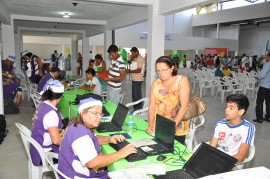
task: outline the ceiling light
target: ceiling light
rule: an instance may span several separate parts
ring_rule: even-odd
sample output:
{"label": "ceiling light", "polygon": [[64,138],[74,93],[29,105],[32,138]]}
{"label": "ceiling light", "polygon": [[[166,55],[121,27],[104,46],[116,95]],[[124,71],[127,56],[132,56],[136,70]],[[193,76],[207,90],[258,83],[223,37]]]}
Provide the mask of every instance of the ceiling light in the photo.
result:
{"label": "ceiling light", "polygon": [[63,18],[69,18],[69,16],[70,18],[69,13],[64,13]]}

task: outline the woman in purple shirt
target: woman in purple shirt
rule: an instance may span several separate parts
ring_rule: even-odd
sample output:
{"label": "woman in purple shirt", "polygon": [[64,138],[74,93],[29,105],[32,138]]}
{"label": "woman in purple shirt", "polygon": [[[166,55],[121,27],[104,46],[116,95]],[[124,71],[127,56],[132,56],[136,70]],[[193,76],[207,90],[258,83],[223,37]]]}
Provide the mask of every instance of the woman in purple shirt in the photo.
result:
{"label": "woman in purple shirt", "polygon": [[111,154],[102,154],[100,147],[100,145],[110,143],[115,143],[123,141],[125,139],[123,135],[105,136],[97,136],[92,132],[99,124],[101,119],[102,113],[102,102],[93,98],[86,98],[88,99],[81,100],[78,108],[79,114],[73,121],[69,126],[65,134],[60,147],[58,162],[58,168],[62,173],[71,178],[78,178],[82,179],[95,178],[108,179],[108,172],[106,166],[117,161],[118,160],[127,156],[132,153],[136,153],[137,151],[135,147],[130,144],[118,151]]}

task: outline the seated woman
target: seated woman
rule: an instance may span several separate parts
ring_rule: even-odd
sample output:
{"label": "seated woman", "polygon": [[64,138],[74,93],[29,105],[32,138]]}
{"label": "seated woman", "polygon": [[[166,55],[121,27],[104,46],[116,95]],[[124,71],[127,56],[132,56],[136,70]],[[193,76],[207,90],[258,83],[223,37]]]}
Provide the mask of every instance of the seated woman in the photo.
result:
{"label": "seated woman", "polygon": [[222,71],[220,69],[220,65],[216,65],[216,69],[214,74],[215,74],[216,77],[221,77],[221,79],[224,75]]}
{"label": "seated woman", "polygon": [[106,64],[103,59],[101,55],[99,54],[98,53],[95,57],[95,61],[94,62],[90,64],[90,66],[88,67],[93,69],[98,73],[106,72],[107,71],[106,68]]}
{"label": "seated woman", "polygon": [[79,115],[72,121],[67,130],[61,144],[60,148],[58,162],[59,160],[58,169],[67,176],[71,178],[95,178],[108,179],[108,172],[106,166],[117,161],[118,160],[127,156],[132,153],[136,153],[137,151],[135,147],[130,144],[126,146],[117,152],[110,154],[102,154],[101,150],[99,145],[110,143],[115,143],[123,141],[125,139],[123,135],[105,136],[96,136],[92,131],[99,125],[102,115],[102,102],[93,98],[86,98],[88,99],[81,100],[78,109]]}
{"label": "seated woman", "polygon": [[226,76],[233,77],[232,72],[229,70],[228,65],[225,65],[222,70],[222,71],[225,77]]}
{"label": "seated woman", "polygon": [[84,89],[90,91],[92,91],[96,94],[101,95],[101,86],[100,82],[95,76],[96,73],[94,69],[88,69],[84,72],[86,73],[86,78],[88,79],[87,83],[83,86],[80,87],[80,89]]}
{"label": "seated woman", "polygon": [[16,104],[18,107],[21,103],[22,97],[22,90],[20,87],[20,79],[16,77],[15,73],[13,69],[14,69],[13,65],[15,61],[15,56],[9,56],[4,60],[2,62],[2,69],[3,87],[3,94],[4,100],[14,100],[16,96]]}
{"label": "seated woman", "polygon": [[[59,146],[62,140],[61,136],[62,128],[62,118],[61,114],[56,107],[62,97],[64,91],[64,87],[60,81],[56,80],[52,80],[47,83],[44,87],[42,93],[43,91],[42,98],[43,103],[40,103],[32,119],[33,123],[32,134],[31,136],[42,146],[45,152],[52,151],[58,154],[59,150]],[[32,146],[31,146],[30,150],[30,154],[34,165],[41,165],[41,159],[39,154],[37,150]]]}

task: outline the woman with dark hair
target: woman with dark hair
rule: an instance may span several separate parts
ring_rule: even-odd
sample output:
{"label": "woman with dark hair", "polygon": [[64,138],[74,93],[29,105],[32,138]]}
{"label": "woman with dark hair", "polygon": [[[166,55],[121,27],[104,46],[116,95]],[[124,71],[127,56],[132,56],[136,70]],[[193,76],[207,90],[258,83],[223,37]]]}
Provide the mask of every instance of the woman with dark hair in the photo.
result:
{"label": "woman with dark hair", "polygon": [[[35,139],[43,148],[45,152],[52,151],[58,154],[59,150],[59,146],[62,140],[61,136],[62,128],[62,116],[56,107],[63,95],[64,87],[62,83],[57,80],[53,80],[47,82],[43,89],[42,93],[42,103],[38,106],[32,119],[33,123],[32,133],[31,137]],[[30,151],[31,157],[34,165],[41,165],[41,159],[39,154],[37,150],[31,145]]]}
{"label": "woman with dark hair", "polygon": [[107,71],[106,67],[106,63],[104,62],[103,58],[100,54],[96,54],[98,55],[95,55],[95,61],[89,65],[90,66],[88,67],[93,69],[98,73],[106,72]]}
{"label": "woman with dark hair", "polygon": [[188,109],[189,102],[190,86],[187,76],[182,76],[177,74],[177,68],[175,62],[167,56],[162,56],[157,59],[155,64],[157,73],[159,78],[152,83],[150,94],[150,99],[148,117],[148,122],[149,120],[147,131],[149,134],[154,133],[155,129],[156,118],[156,114],[158,114],[168,118],[176,122],[176,126],[175,139],[181,143],[185,145],[185,135],[189,132],[188,121],[182,121]]}
{"label": "woman with dark hair", "polygon": [[58,164],[58,169],[64,174],[70,178],[91,178],[108,179],[108,172],[106,166],[117,161],[122,158],[124,158],[129,155],[137,152],[136,148],[131,144],[129,144],[117,152],[109,154],[103,154],[99,146],[104,144],[121,142],[126,138],[121,135],[105,136],[101,136],[95,135],[93,131],[99,124],[101,120],[102,114],[102,101],[92,98],[86,98],[88,99],[81,100],[78,109],[79,114],[69,125],[61,144],[59,153]]}

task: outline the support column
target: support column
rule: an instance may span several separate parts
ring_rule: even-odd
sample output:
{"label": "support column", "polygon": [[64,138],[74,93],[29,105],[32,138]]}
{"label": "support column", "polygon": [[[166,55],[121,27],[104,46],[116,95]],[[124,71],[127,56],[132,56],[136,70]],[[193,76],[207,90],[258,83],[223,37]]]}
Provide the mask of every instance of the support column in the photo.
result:
{"label": "support column", "polygon": [[216,37],[218,40],[219,36],[219,28],[220,24],[218,22],[217,26]]}
{"label": "support column", "polygon": [[92,58],[94,59],[96,54],[97,54],[96,50],[96,46],[94,45],[93,44],[92,53]]}
{"label": "support column", "polygon": [[78,49],[78,40],[71,39],[71,69],[72,73],[71,71],[72,74],[70,75],[75,76],[77,75],[77,65]]}
{"label": "support column", "polygon": [[238,53],[240,52],[236,51],[235,52],[235,56],[238,56]]}
{"label": "support column", "polygon": [[2,32],[2,36],[3,52],[3,57],[4,59],[10,55],[16,56],[15,55],[15,47],[14,34],[14,30],[13,23],[12,21],[11,25],[6,25],[2,23],[1,24]]}
{"label": "support column", "polygon": [[[3,85],[2,76],[0,79],[0,85],[1,83],[0,88],[0,100],[1,98],[0,103],[0,114],[4,114],[4,107],[3,100],[4,102],[3,97],[3,87],[2,83]],[[0,74],[2,74],[2,63],[0,63]],[[1,58],[1,54],[0,57],[0,62],[2,59]]]}
{"label": "support column", "polygon": [[111,61],[108,55],[107,50],[108,49],[111,44],[112,46],[112,30],[105,30],[104,39],[104,57],[103,55],[104,60],[106,63],[107,69],[110,65],[110,61]]}
{"label": "support column", "polygon": [[21,65],[20,54],[23,50],[22,49],[22,37],[20,33],[14,35],[15,43],[15,53],[16,59],[15,63],[16,69],[16,73],[22,73]]}
{"label": "support column", "polygon": [[[82,69],[83,73],[89,66],[89,37],[84,37],[82,40],[82,56],[83,60]],[[84,73],[81,74],[84,76]]]}
{"label": "support column", "polygon": [[161,15],[158,14],[158,2],[160,1],[154,1],[152,6],[148,6],[148,27],[147,48],[147,68],[146,89],[146,96],[149,96],[150,92],[150,88],[152,84],[152,82],[156,79],[155,66],[155,62],[160,56],[164,55],[164,51],[165,41],[164,37],[165,33],[165,17]]}
{"label": "support column", "polygon": [[195,51],[195,54],[199,55],[199,50],[197,48]]}

